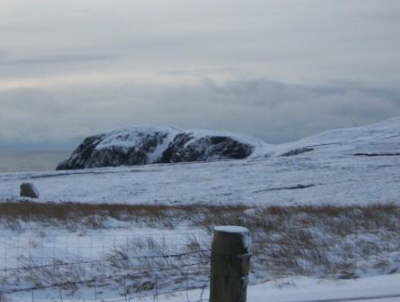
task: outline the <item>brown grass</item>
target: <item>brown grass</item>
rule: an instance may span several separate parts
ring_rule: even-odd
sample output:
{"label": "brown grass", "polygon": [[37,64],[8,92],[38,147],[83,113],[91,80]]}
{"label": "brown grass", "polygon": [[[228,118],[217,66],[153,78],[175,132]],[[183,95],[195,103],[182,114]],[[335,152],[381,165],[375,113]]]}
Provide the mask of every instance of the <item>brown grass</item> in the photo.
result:
{"label": "brown grass", "polygon": [[229,213],[233,215],[240,215],[248,207],[240,205],[234,206],[191,205],[145,205],[109,204],[105,203],[101,204],[75,203],[76,202],[56,203],[51,202],[45,203],[37,203],[29,201],[22,202],[0,202],[0,220],[10,222],[19,220],[23,222],[35,222],[48,224],[54,222],[58,224],[81,223],[79,224],[96,227],[103,227],[102,222],[110,218],[122,221],[127,221],[137,223],[143,223],[149,226],[158,226],[174,228],[178,224],[183,221],[187,221],[198,222],[207,219],[208,216],[223,217],[225,213]]}
{"label": "brown grass", "polygon": [[335,226],[338,233],[350,226],[365,229],[374,229],[384,226],[390,229],[397,230],[397,220],[400,216],[400,206],[393,204],[376,204],[365,206],[356,205],[350,206],[334,206],[330,205],[316,206],[289,206],[281,207],[277,206],[252,208],[244,205],[172,205],[150,205],[140,204],[136,205],[118,204],[95,204],[68,202],[64,203],[37,203],[29,201],[22,202],[0,202],[0,220],[5,221],[20,220],[26,222],[31,221],[49,223],[53,222],[64,223],[70,222],[88,224],[98,221],[100,222],[109,218],[125,221],[154,225],[174,227],[181,222],[187,222],[194,226],[204,227],[210,230],[216,225],[242,225],[254,230],[264,229],[269,231],[273,230],[277,231],[285,227],[290,222],[293,228],[302,229],[319,225],[322,221]]}
{"label": "brown grass", "polygon": [[[164,228],[176,228],[183,224],[212,231],[214,225],[241,225],[249,228],[253,237],[252,256],[252,269],[255,279],[271,279],[284,276],[299,275],[340,278],[355,278],[365,273],[384,274],[400,271],[400,244],[400,206],[393,204],[384,204],[341,206],[324,205],[320,206],[262,207],[250,207],[243,205],[226,206],[214,205],[142,205],[66,203],[0,202],[0,223],[10,227],[20,222],[36,222],[46,225],[67,226],[76,225],[93,228],[107,228],[107,219],[115,219],[141,226]],[[149,242],[142,246],[137,242],[133,242],[127,250],[118,250],[108,256],[112,267],[135,267],[136,263],[129,262],[129,253],[141,254],[141,250],[162,253],[163,249]],[[185,248],[189,250],[209,249],[209,242],[198,242],[195,237]],[[196,255],[193,261],[204,261],[204,255]],[[198,276],[207,280],[207,269]]]}

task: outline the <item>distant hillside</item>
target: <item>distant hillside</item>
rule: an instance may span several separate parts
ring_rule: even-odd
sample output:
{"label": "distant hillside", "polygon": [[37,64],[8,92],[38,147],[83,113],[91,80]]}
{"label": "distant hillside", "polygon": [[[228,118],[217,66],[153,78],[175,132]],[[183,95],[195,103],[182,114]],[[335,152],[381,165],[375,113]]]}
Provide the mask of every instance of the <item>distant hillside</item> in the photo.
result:
{"label": "distant hillside", "polygon": [[268,147],[266,154],[272,156],[292,156],[307,152],[309,156],[323,155],[332,157],[353,155],[351,156],[395,156],[400,155],[400,117],[396,117],[381,122],[365,126],[330,130],[317,135],[302,139],[295,142],[277,145],[272,148]]}
{"label": "distant hillside", "polygon": [[190,130],[186,131],[167,126],[139,125],[124,129],[87,137],[68,158],[57,166],[57,170],[65,170],[126,165],[139,165],[157,163],[168,163],[223,160],[224,159],[239,159],[263,157],[287,156],[295,156],[306,153],[310,156],[317,154],[333,157],[345,155],[377,157],[375,156],[395,156],[400,155],[400,116],[378,123],[366,126],[331,130],[320,134],[293,142],[277,145],[268,144],[262,140],[226,132],[206,130]]}
{"label": "distant hillside", "polygon": [[138,125],[127,129],[117,130],[88,137],[82,142],[69,158],[58,165],[56,170],[63,170],[128,165],[139,165],[155,163],[172,163],[179,162],[212,161],[224,159],[244,159],[251,155],[257,148],[267,146],[264,142],[256,139],[225,132],[205,130],[193,130],[185,131],[171,127],[148,125]]}
{"label": "distant hillside", "polygon": [[[4,200],[18,200],[18,187],[23,182],[32,182],[38,187],[41,201],[70,201],[95,203],[162,204],[260,204],[264,205],[333,204],[337,205],[382,203],[387,202],[399,203],[398,192],[400,177],[400,118],[394,118],[373,125],[328,131],[318,135],[287,144],[270,145],[258,140],[234,135],[205,131],[184,131],[167,127],[141,126],[87,138],[60,168],[89,168],[97,165],[138,164],[166,162],[175,164],[142,165],[133,167],[102,168],[62,171],[15,173],[8,174],[0,173],[0,197]],[[209,162],[176,163],[185,160],[204,160]],[[220,159],[244,159],[238,160],[215,160]]]}

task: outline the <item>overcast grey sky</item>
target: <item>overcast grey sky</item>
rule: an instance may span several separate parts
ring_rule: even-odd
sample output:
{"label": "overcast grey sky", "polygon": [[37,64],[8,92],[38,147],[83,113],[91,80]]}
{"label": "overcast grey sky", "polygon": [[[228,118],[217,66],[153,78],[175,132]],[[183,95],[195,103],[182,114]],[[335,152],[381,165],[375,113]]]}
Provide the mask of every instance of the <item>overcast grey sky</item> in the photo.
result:
{"label": "overcast grey sky", "polygon": [[292,140],[332,128],[366,124],[400,114],[400,0],[195,0],[112,0],[1,0],[0,6],[0,147],[22,149],[32,146],[44,148],[69,148],[85,135],[137,123],[167,124],[183,128],[207,128],[239,132],[260,137],[271,143]]}

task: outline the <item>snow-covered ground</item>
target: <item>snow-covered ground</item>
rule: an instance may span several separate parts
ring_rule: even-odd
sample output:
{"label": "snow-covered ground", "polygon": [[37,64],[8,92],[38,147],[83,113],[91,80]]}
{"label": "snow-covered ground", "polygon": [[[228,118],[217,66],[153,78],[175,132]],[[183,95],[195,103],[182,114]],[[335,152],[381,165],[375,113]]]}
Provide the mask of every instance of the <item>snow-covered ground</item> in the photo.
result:
{"label": "snow-covered ground", "polygon": [[20,182],[33,182],[40,190],[40,201],[69,201],[99,203],[159,204],[196,203],[227,204],[243,203],[248,204],[279,205],[335,203],[335,204],[389,202],[398,202],[398,188],[400,180],[400,118],[394,118],[381,123],[363,127],[330,131],[319,135],[292,143],[265,147],[262,151],[258,150],[250,159],[201,163],[159,164],[130,167],[87,169],[87,170],[0,174],[0,200],[17,200]]}
{"label": "snow-covered ground", "polygon": [[[33,182],[41,193],[38,202],[71,202],[147,204],[233,204],[262,205],[333,204],[337,205],[382,203],[389,202],[399,204],[398,193],[400,178],[400,117],[369,126],[331,131],[295,142],[281,145],[263,145],[247,160],[167,164],[158,164],[130,167],[104,168],[70,171],[0,173],[0,201],[18,200],[19,186],[22,182]],[[46,227],[42,225],[24,226],[24,230],[1,227],[0,254],[0,268],[5,279],[12,280],[12,268],[23,264],[26,259],[35,261],[34,265],[50,265],[59,260],[69,263],[84,261],[103,260],[119,249],[132,250],[132,246],[144,238],[162,241],[166,252],[181,251],[190,235],[210,239],[203,231],[179,227],[171,230],[152,229],[133,225],[116,224],[108,228],[67,230],[50,225]],[[367,301],[400,301],[399,274],[343,281],[325,281],[303,278],[281,279],[249,287],[249,301],[320,301],[341,298],[374,297]],[[157,301],[185,301],[192,296],[191,302],[197,300],[201,292],[197,290],[165,297],[159,296]],[[36,296],[34,301],[55,301],[58,292]],[[13,301],[31,301],[30,293],[12,294]],[[62,301],[84,301],[75,295],[63,297]],[[93,300],[92,288],[88,294],[80,293],[88,301]],[[2,283],[7,289],[14,285]],[[96,266],[94,270],[97,275],[100,268]],[[205,291],[203,299],[208,295]]]}
{"label": "snow-covered ground", "polygon": [[[131,223],[110,223],[107,228],[92,229],[77,225],[75,229],[66,229],[49,224],[48,226],[35,222],[21,223],[22,229],[13,229],[0,224],[0,301],[4,301],[1,294],[5,293],[6,301],[61,301],[71,299],[75,301],[100,301],[121,298],[131,287],[136,290],[129,295],[142,296],[154,295],[155,291],[148,288],[156,278],[160,278],[158,291],[178,291],[186,286],[179,281],[186,265],[196,276],[192,276],[190,281],[197,287],[207,283],[207,264],[200,266],[197,252],[185,249],[194,239],[209,237],[204,231],[186,228],[172,229],[151,228],[143,226],[138,227]],[[179,254],[189,252],[183,256]]]}
{"label": "snow-covered ground", "polygon": [[[400,301],[400,291],[399,286],[400,278],[400,274],[381,276],[352,280],[342,280],[338,281],[326,280],[321,280],[309,278],[287,278],[248,287],[247,301],[252,302],[267,302],[271,301],[276,302],[341,302],[359,301],[380,302],[391,302]],[[179,296],[160,299],[160,301],[171,302],[186,300],[186,292]],[[193,301],[200,296],[200,290],[189,292],[189,296]],[[203,296],[208,298],[208,292],[204,292]]]}
{"label": "snow-covered ground", "polygon": [[[400,291],[399,286],[400,278],[400,274],[394,274],[392,275],[380,276],[351,280],[321,280],[310,278],[296,277],[298,278],[287,278],[264,283],[248,287],[247,301],[252,302],[343,302],[357,301],[380,302],[395,302],[400,301]],[[209,293],[208,290],[193,290],[178,292],[173,294],[157,296],[156,301],[163,302],[202,301],[207,301]],[[79,300],[65,296],[62,301],[69,302],[97,302],[98,300],[91,299]],[[133,300],[142,302],[154,301],[155,297],[151,297]],[[53,299],[37,299],[38,302],[51,302],[56,301]],[[21,298],[17,301],[26,302],[31,301],[31,297],[27,298]],[[110,299],[103,302],[112,301],[124,301],[124,299]]]}

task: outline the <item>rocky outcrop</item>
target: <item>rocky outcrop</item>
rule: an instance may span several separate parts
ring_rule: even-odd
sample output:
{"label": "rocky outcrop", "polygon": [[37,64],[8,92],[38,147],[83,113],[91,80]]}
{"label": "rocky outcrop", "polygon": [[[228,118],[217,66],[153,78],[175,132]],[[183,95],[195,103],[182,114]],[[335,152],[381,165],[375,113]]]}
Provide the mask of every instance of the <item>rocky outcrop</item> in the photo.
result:
{"label": "rocky outcrop", "polygon": [[57,170],[79,169],[99,167],[117,166],[124,165],[140,165],[154,163],[168,163],[202,161],[208,161],[226,159],[242,159],[247,157],[252,154],[257,145],[262,145],[263,143],[257,140],[239,136],[228,133],[196,130],[198,131],[184,131],[174,128],[168,127],[146,126],[136,126],[128,129],[113,131],[109,133],[96,135],[86,138],[77,148],[68,159],[62,162],[57,166]]}
{"label": "rocky outcrop", "polygon": [[86,138],[84,140],[72,154],[70,158],[58,164],[57,169],[58,170],[76,169],[80,169],[85,168],[88,164],[97,145],[101,142],[105,135],[97,135]]}
{"label": "rocky outcrop", "polygon": [[191,133],[182,133],[177,135],[164,152],[160,160],[161,163],[176,162],[183,162],[202,161],[224,159],[242,159],[248,157],[253,152],[254,146],[247,144],[226,136],[206,136],[195,139]]}
{"label": "rocky outcrop", "polygon": [[35,198],[39,198],[39,193],[36,187],[31,183],[22,183],[20,186],[20,196],[23,197]]}

